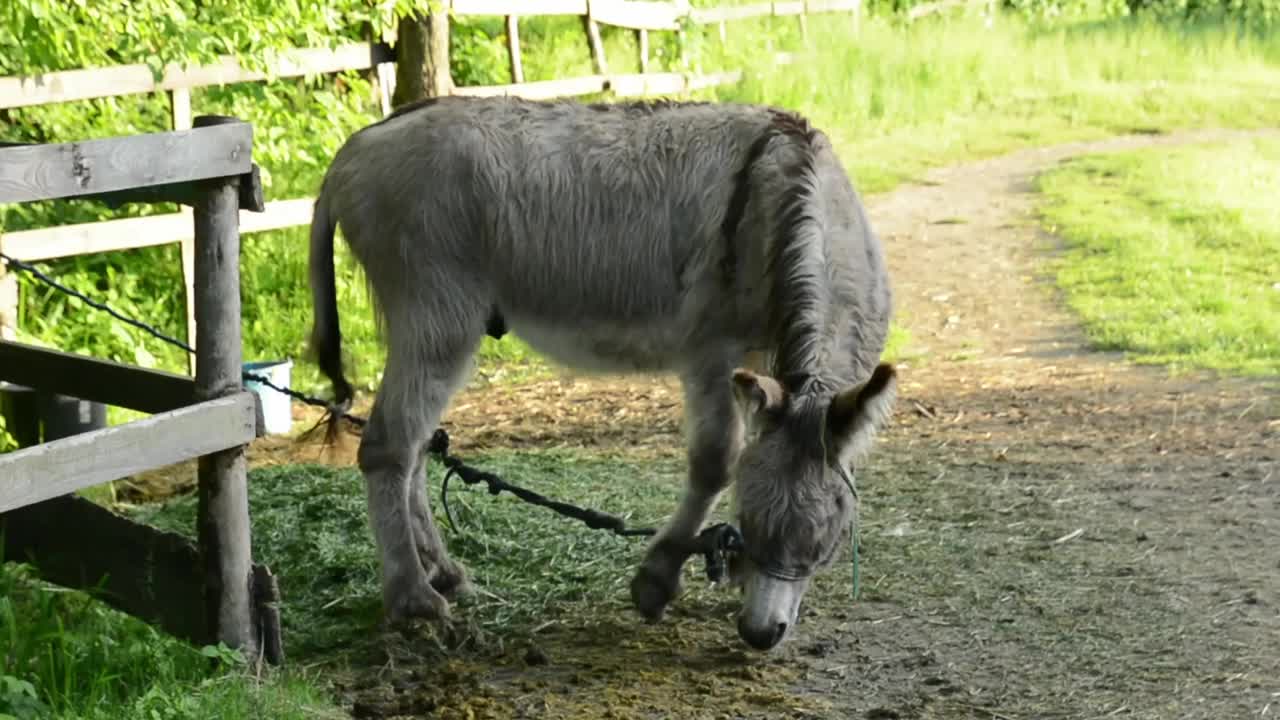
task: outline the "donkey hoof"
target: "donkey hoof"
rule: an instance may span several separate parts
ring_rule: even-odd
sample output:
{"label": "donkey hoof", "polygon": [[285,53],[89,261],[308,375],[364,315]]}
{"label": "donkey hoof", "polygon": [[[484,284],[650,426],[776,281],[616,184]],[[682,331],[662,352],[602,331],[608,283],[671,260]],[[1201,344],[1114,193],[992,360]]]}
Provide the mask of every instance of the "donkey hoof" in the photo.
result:
{"label": "donkey hoof", "polygon": [[653,623],[661,619],[667,606],[679,591],[678,577],[675,583],[646,567],[641,567],[630,583],[631,596],[636,609],[648,622]]}
{"label": "donkey hoof", "polygon": [[431,587],[438,593],[446,598],[451,599],[470,594],[471,586],[466,572],[462,566],[453,560],[446,560],[437,564],[435,573],[430,582]]}
{"label": "donkey hoof", "polygon": [[388,622],[393,626],[401,626],[420,620],[431,622],[448,619],[450,614],[448,601],[422,577],[420,583],[406,583],[402,585],[388,587],[385,594],[385,605]]}

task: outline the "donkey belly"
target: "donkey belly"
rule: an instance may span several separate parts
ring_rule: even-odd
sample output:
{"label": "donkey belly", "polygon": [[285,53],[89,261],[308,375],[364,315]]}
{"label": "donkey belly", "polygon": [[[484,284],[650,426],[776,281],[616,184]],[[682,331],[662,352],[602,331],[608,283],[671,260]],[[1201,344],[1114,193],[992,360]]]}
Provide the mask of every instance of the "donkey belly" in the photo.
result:
{"label": "donkey belly", "polygon": [[602,322],[598,319],[582,320],[571,315],[559,317],[542,317],[504,310],[504,315],[513,333],[549,359],[577,370],[600,372],[658,372],[671,369],[678,364],[683,341],[674,321],[614,323]]}

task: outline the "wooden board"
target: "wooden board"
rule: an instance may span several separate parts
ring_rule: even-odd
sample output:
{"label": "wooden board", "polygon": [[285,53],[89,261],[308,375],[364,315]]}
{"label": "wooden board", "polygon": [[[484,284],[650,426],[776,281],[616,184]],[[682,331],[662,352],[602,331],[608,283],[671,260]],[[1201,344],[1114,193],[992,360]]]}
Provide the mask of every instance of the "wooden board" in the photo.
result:
{"label": "wooden board", "polygon": [[253,393],[242,392],[118,426],[110,427],[0,455],[0,512],[22,507],[88,487],[248,443],[256,437],[256,405]]}
{"label": "wooden board", "polygon": [[468,86],[455,88],[454,94],[478,97],[501,96],[508,95],[534,99],[547,99],[599,93],[605,90],[607,79],[604,75],[587,76],[547,81],[538,81],[507,85],[489,86]]}
{"label": "wooden board", "polygon": [[679,30],[678,20],[683,14],[675,3],[631,0],[615,0],[611,2],[603,2],[596,0],[590,6],[592,19],[603,24],[631,29],[656,30]]}
{"label": "wooden board", "polygon": [[162,413],[188,406],[195,401],[195,386],[192,378],[167,372],[140,368],[90,357],[0,340],[0,379],[28,387],[148,413]]}
{"label": "wooden board", "polygon": [[773,3],[757,3],[749,5],[691,10],[690,14],[692,21],[699,24],[715,23],[724,21],[745,19],[754,17],[769,16],[774,14]]}
{"label": "wooden board", "polygon": [[451,13],[457,15],[517,15],[526,16],[549,15],[585,15],[587,11],[587,0],[452,0]]}
{"label": "wooden board", "polygon": [[159,626],[170,634],[197,644],[206,644],[211,638],[206,625],[199,554],[193,543],[179,535],[138,524],[82,498],[63,496],[0,514],[0,533],[5,560],[33,563],[42,578],[65,587],[89,589],[91,594],[111,606]]}
{"label": "wooden board", "polygon": [[[166,214],[51,227],[7,233],[2,236],[5,252],[15,258],[29,262],[77,255],[130,249],[185,241],[194,237],[191,213]],[[266,203],[264,213],[240,211],[240,229],[243,234],[310,224],[315,199],[301,198]]]}
{"label": "wooden board", "polygon": [[808,14],[817,14],[831,12],[851,11],[860,9],[861,4],[861,0],[806,0]]}
{"label": "wooden board", "polygon": [[0,148],[0,203],[22,202],[88,195],[248,173],[252,166],[252,125],[238,122],[182,131],[164,132],[67,143]]}
{"label": "wooden board", "polygon": [[364,70],[391,59],[391,53],[384,44],[344,44],[335,48],[309,48],[284,52],[265,72],[243,68],[234,57],[224,56],[212,64],[185,68],[175,65],[168,66],[158,81],[146,64],[138,64],[35,74],[23,76],[0,77],[0,108],[12,108],[106,97],[265,80],[271,77],[279,78],[353,70]]}

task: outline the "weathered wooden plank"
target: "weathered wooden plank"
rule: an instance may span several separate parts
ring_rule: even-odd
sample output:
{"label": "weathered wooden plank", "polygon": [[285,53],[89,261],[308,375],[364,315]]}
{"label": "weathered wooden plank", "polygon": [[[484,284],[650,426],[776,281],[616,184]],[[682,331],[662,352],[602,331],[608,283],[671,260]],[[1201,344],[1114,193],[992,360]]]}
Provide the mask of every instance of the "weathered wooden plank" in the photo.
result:
{"label": "weathered wooden plank", "polygon": [[807,12],[810,14],[816,14],[857,10],[861,5],[861,0],[807,0]]}
{"label": "weathered wooden plank", "polygon": [[526,16],[549,15],[583,15],[587,13],[587,0],[453,0],[451,12],[456,15],[521,15]]}
{"label": "weathered wooden plank", "polygon": [[87,500],[73,496],[63,496],[0,514],[0,531],[5,559],[32,563],[42,578],[65,587],[86,589],[108,605],[152,623],[171,634],[195,644],[208,643],[197,549],[184,537],[133,522]]}
{"label": "weathered wooden plank", "polygon": [[679,18],[684,14],[674,2],[660,2],[641,0],[593,0],[590,4],[590,13],[594,21],[604,24],[631,29],[656,30],[679,30]]}
{"label": "weathered wooden plank", "polygon": [[0,513],[88,487],[250,442],[256,436],[255,401],[253,393],[243,393],[189,406],[122,425],[107,428],[0,455]]}
{"label": "weathered wooden plank", "polygon": [[773,3],[756,3],[749,5],[701,9],[693,9],[690,13],[690,18],[694,23],[703,24],[716,23],[724,21],[737,20],[774,15]]}
{"label": "weathered wooden plank", "polygon": [[212,127],[75,142],[0,149],[0,203],[22,202],[97,194],[247,173],[251,170],[252,126],[246,123],[233,123]]}
{"label": "weathered wooden plank", "polygon": [[547,99],[591,94],[603,92],[606,86],[607,78],[601,74],[581,77],[544,81],[536,81],[519,84],[488,86],[464,86],[456,88],[454,94],[477,97],[504,96],[508,95],[534,99]]}
{"label": "weathered wooden plank", "polygon": [[970,0],[940,0],[936,2],[928,2],[913,6],[907,13],[907,17],[910,22],[924,17],[968,4]]}
{"label": "weathered wooden plank", "polygon": [[[93,253],[132,249],[185,241],[194,238],[191,214],[175,213],[135,218],[130,218],[19,231],[1,236],[6,254],[28,262]],[[263,213],[241,211],[240,226],[242,234],[309,225],[315,199],[302,198],[266,203]]]}
{"label": "weathered wooden plank", "polygon": [[191,405],[195,400],[194,381],[189,377],[163,371],[146,369],[81,355],[8,341],[0,340],[0,380],[41,390],[148,413],[163,413]]}
{"label": "weathered wooden plank", "polygon": [[131,249],[171,243],[192,235],[191,218],[180,214],[165,214],[140,218],[131,218],[27,230],[5,234],[3,238],[7,254],[27,262],[92,253]]}
{"label": "weathered wooden plank", "polygon": [[12,108],[88,99],[265,80],[272,77],[279,78],[367,69],[394,57],[386,45],[357,43],[333,48],[309,48],[284,52],[265,72],[243,68],[233,56],[222,56],[214,64],[184,68],[176,65],[167,66],[161,80],[156,80],[150,68],[144,64],[54,72],[22,76],[0,77],[0,108]]}
{"label": "weathered wooden plank", "polygon": [[611,93],[619,97],[631,97],[651,95],[673,95],[685,92],[688,86],[686,76],[681,73],[663,73],[621,74],[609,76],[608,88]]}
{"label": "weathered wooden plank", "polygon": [[[247,491],[245,442],[201,456],[198,463],[198,510],[197,531],[204,577],[206,620],[217,639],[253,658],[260,646],[251,593],[251,546]],[[241,304],[239,280],[238,177],[209,184],[204,200],[194,207],[197,342],[196,393],[199,398],[234,396],[242,392],[242,349]],[[197,117],[196,124],[225,122],[224,118]]]}
{"label": "weathered wooden plank", "polygon": [[778,16],[784,16],[801,15],[805,13],[805,3],[801,0],[789,2],[773,2],[773,15]]}
{"label": "weathered wooden plank", "polygon": [[693,91],[726,84],[730,84],[738,82],[742,79],[743,75],[742,71],[730,71],[690,77],[687,89]]}

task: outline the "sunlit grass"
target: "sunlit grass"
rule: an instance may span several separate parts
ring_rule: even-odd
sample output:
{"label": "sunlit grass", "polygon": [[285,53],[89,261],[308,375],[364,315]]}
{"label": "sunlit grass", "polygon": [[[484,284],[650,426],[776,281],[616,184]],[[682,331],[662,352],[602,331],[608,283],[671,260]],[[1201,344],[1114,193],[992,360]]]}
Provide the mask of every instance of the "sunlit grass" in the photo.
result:
{"label": "sunlit grass", "polygon": [[219,718],[345,718],[314,679],[301,673],[268,671],[258,682],[244,669],[238,655],[223,648],[197,648],[171,638],[143,622],[110,609],[84,593],[54,588],[38,581],[24,565],[0,564],[0,718],[76,720],[115,720],[121,717],[201,720]]}
{"label": "sunlit grass", "polygon": [[1280,375],[1280,201],[1280,139],[1257,139],[1171,149],[1159,148],[1078,159],[1041,177],[1038,184],[1045,197],[1044,218],[1048,228],[1066,241],[1067,251],[1055,269],[1070,306],[1080,314],[1089,337],[1099,348],[1124,351],[1136,361],[1215,369],[1251,375]]}
{"label": "sunlit grass", "polygon": [[1184,25],[1132,19],[1038,27],[1012,16],[976,16],[908,25],[882,18],[867,19],[856,36],[845,22],[813,23],[810,46],[791,65],[770,70],[748,39],[734,40],[727,53],[749,71],[745,83],[718,93],[724,99],[777,104],[803,112],[832,136],[862,192],[883,192],[931,167],[1000,154],[1018,148],[1132,132],[1155,132],[1207,126],[1254,127],[1274,124],[1280,115],[1280,46],[1273,33],[1227,24]]}

